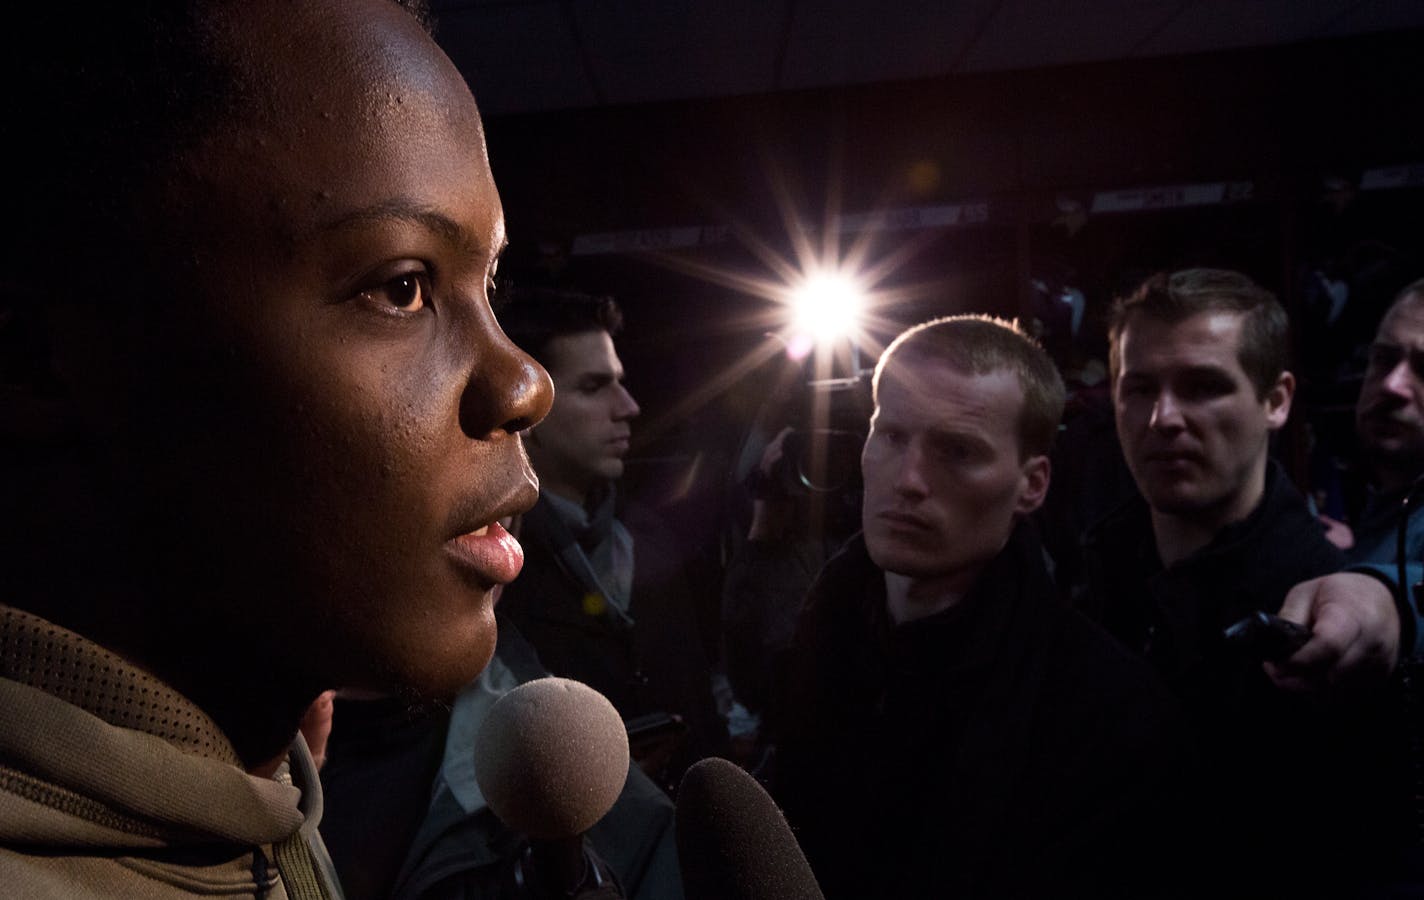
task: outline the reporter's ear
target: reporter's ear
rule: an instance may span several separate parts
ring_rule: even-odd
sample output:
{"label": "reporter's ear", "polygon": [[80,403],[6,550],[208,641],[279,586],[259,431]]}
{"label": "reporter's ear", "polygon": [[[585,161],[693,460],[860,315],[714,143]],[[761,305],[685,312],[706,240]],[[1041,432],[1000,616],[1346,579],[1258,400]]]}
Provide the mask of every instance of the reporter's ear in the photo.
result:
{"label": "reporter's ear", "polygon": [[1022,464],[1021,481],[1018,500],[1015,507],[1015,512],[1022,516],[1026,516],[1039,508],[1044,502],[1051,479],[1051,463],[1047,455],[1031,457]]}

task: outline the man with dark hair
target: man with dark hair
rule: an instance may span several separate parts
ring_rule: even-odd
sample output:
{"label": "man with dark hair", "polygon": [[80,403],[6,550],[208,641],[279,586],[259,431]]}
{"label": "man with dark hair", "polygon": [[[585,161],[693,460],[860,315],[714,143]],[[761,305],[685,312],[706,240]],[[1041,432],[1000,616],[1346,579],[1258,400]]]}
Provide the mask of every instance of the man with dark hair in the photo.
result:
{"label": "man with dark hair", "polygon": [[874,411],[863,453],[863,531],[826,565],[808,595],[788,664],[787,690],[774,718],[777,753],[773,786],[828,897],[1071,897],[1152,896],[1160,885],[1147,879],[1162,857],[1152,848],[1169,848],[1168,787],[1179,752],[1172,706],[1149,670],[1084,619],[1055,602],[1042,549],[1024,519],[1041,503],[1050,481],[1048,453],[1064,402],[1064,387],[1048,355],[1014,325],[987,317],[962,316],[928,322],[904,333],[883,353],[873,378]]}
{"label": "man with dark hair", "polygon": [[[520,535],[527,552],[523,576],[501,596],[500,618],[522,634],[551,673],[587,683],[607,696],[631,726],[632,752],[650,774],[671,790],[687,765],[699,758],[726,751],[726,729],[713,700],[710,667],[699,638],[681,553],[653,512],[638,504],[621,504],[616,489],[631,441],[631,421],[641,410],[624,385],[624,370],[612,340],[622,328],[622,314],[614,300],[550,287],[516,287],[500,318],[511,337],[550,371],[557,395],[547,418],[526,438],[530,458],[540,479],[540,502],[523,518]],[[641,724],[663,721],[643,732]]]}
{"label": "man with dark hair", "polygon": [[[1270,680],[1262,662],[1287,670],[1297,645],[1241,642],[1233,637],[1253,634],[1252,616],[1279,612],[1292,585],[1339,569],[1343,562],[1279,465],[1269,458],[1269,440],[1289,416],[1295,381],[1286,367],[1287,317],[1274,297],[1242,274],[1218,270],[1188,270],[1154,278],[1117,306],[1110,332],[1114,407],[1119,439],[1141,495],[1110,513],[1087,537],[1089,611],[1125,645],[1151,662],[1186,706],[1202,748],[1204,780],[1196,794],[1203,803],[1189,830],[1202,839],[1204,890],[1260,896],[1345,896],[1379,873],[1367,865],[1380,859],[1392,821],[1388,777],[1396,763],[1379,690],[1340,697],[1288,694]],[[1393,607],[1372,595],[1318,608],[1306,620],[1323,643],[1340,613],[1365,603],[1367,616],[1390,617]],[[1310,860],[1309,865],[1281,865],[1288,857]]]}
{"label": "man with dark hair", "polygon": [[[1285,368],[1288,320],[1276,299],[1243,276],[1219,270],[1191,270],[1153,281],[1118,306],[1110,331],[1110,371],[1113,378],[1119,435],[1129,468],[1150,505],[1159,551],[1168,565],[1207,544],[1221,527],[1244,518],[1259,504],[1267,475],[1268,438],[1287,421],[1296,381]],[[1204,412],[1199,430],[1196,419],[1186,417],[1200,407]]]}
{"label": "man with dark hair", "polygon": [[22,172],[6,199],[19,228],[3,247],[4,401],[0,624],[0,882],[8,895],[29,897],[340,896],[315,829],[322,808],[312,764],[297,733],[305,711],[323,691],[336,686],[451,696],[486,664],[494,645],[492,592],[519,572],[520,549],[498,521],[530,507],[537,491],[519,436],[549,409],[548,376],[501,332],[486,297],[504,241],[503,210],[489,169],[479,114],[466,83],[417,18],[388,0],[319,3],[104,4],[74,13],[39,3],[16,12],[6,55],[6,118],[46,136],[14,144],[11,161]]}

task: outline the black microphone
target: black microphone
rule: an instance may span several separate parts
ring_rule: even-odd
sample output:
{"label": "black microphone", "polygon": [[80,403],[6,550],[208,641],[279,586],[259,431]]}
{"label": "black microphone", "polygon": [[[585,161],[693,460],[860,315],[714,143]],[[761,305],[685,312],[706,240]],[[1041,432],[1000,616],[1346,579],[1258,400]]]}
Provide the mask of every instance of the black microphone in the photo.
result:
{"label": "black microphone", "polygon": [[720,758],[705,758],[689,768],[680,782],[675,813],[676,839],[686,900],[825,900],[806,859],[780,810],[758,782],[737,765]]}
{"label": "black microphone", "polygon": [[517,891],[527,896],[564,896],[605,888],[612,876],[585,852],[583,834],[609,812],[623,789],[629,766],[628,740],[622,719],[609,701],[591,687],[569,679],[545,677],[518,686],[493,703],[474,743],[475,775],[489,808],[507,827],[529,837],[529,846],[512,871]]}

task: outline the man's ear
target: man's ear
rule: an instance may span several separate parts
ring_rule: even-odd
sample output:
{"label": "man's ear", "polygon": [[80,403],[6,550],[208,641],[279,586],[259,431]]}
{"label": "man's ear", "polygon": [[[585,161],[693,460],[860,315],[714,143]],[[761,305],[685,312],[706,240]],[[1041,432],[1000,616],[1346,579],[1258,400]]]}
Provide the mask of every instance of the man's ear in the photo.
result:
{"label": "man's ear", "polygon": [[1275,383],[1267,392],[1264,399],[1268,428],[1273,431],[1284,426],[1289,417],[1295,386],[1294,375],[1288,371],[1283,371]]}
{"label": "man's ear", "polygon": [[1050,482],[1051,464],[1047,455],[1031,457],[1022,464],[1020,490],[1015,509],[1016,514],[1025,516],[1037,510],[1043,504]]}

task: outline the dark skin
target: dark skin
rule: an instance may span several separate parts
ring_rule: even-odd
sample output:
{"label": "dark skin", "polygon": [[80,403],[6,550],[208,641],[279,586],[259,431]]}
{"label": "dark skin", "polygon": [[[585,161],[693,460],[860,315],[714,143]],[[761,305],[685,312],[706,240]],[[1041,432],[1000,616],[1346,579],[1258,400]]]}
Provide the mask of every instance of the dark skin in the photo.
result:
{"label": "dark skin", "polygon": [[538,489],[519,434],[547,413],[553,392],[546,373],[503,335],[488,304],[488,292],[504,241],[503,213],[486,157],[479,114],[461,76],[415,21],[387,0],[293,5],[271,2],[233,4],[220,16],[219,49],[248,75],[256,96],[169,171],[152,200],[153,248],[155,307],[120,327],[75,307],[55,312],[57,371],[66,384],[74,425],[97,452],[80,460],[86,521],[102,523],[104,575],[84,599],[29,604],[159,675],[203,707],[226,732],[249,770],[270,771],[317,694],[334,686],[451,696],[486,665],[494,645],[493,592],[518,567],[496,521],[532,506]]}

